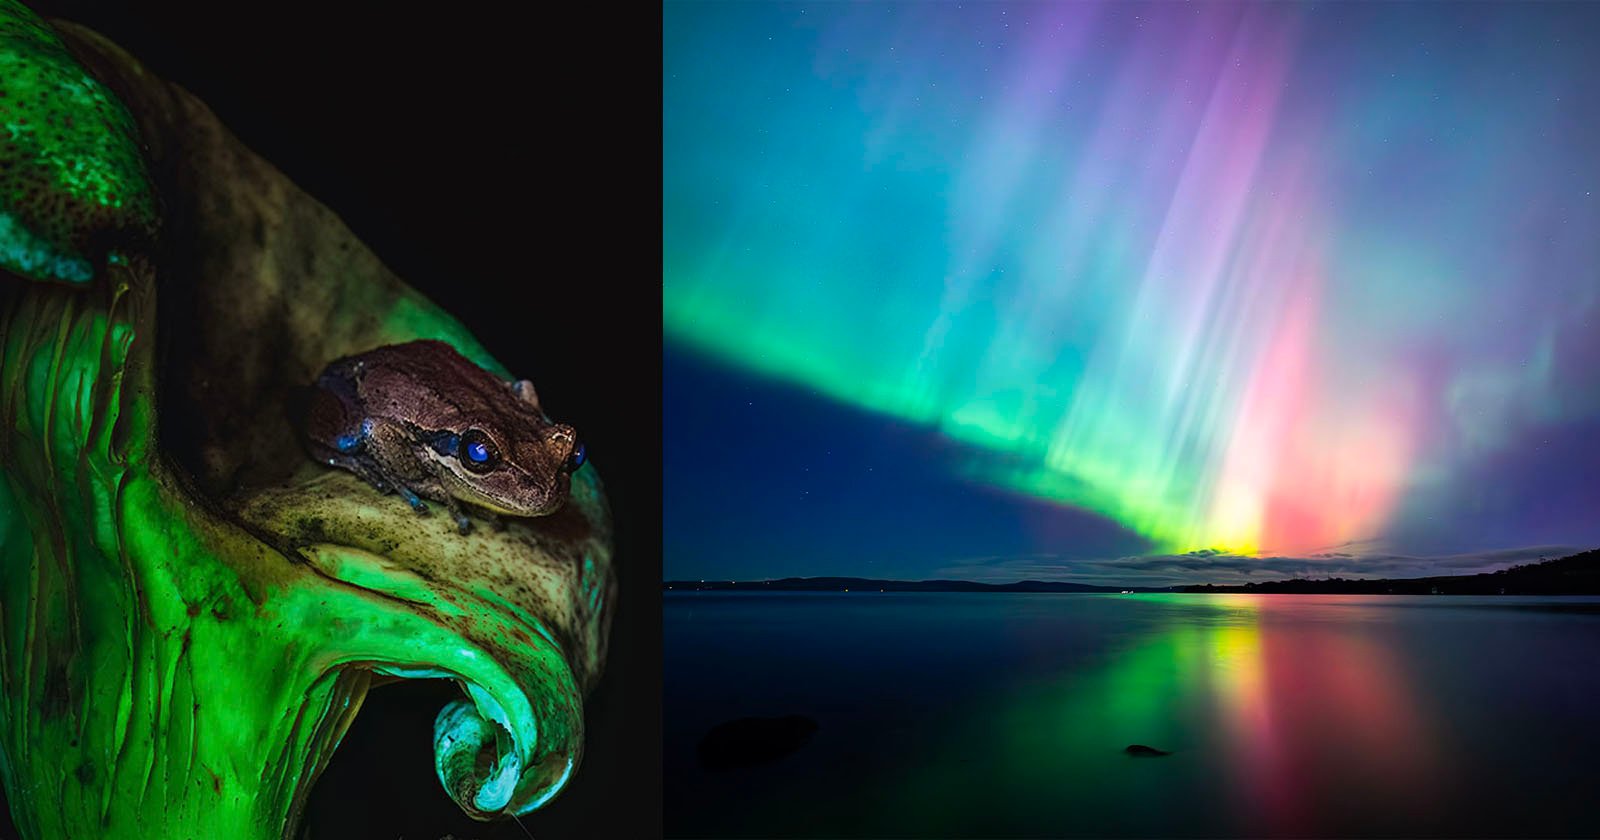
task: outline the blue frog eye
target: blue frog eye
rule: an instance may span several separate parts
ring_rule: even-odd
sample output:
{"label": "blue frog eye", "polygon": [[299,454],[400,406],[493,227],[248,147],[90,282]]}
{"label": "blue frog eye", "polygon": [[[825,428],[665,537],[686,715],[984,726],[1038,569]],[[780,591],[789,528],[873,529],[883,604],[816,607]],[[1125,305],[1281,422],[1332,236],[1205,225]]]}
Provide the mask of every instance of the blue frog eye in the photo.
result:
{"label": "blue frog eye", "polygon": [[583,466],[586,461],[586,449],[583,443],[580,442],[576,444],[570,459],[570,470],[575,471]]}
{"label": "blue frog eye", "polygon": [[476,430],[469,430],[459,437],[458,457],[464,466],[475,472],[486,472],[495,467],[499,456],[494,445],[483,432]]}

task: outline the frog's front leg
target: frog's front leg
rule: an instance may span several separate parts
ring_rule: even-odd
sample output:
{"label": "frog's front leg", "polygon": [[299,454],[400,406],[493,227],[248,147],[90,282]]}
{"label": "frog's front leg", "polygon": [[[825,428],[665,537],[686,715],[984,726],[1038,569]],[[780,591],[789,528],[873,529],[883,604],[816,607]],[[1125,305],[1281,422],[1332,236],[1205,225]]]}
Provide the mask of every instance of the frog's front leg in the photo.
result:
{"label": "frog's front leg", "polygon": [[462,536],[468,534],[471,528],[471,521],[466,515],[460,502],[446,492],[443,498],[445,503],[457,525],[458,531]]}
{"label": "frog's front leg", "polygon": [[398,486],[397,489],[399,494],[414,510],[419,515],[428,515],[428,509],[426,505],[417,494],[408,488],[403,486]]}
{"label": "frog's front leg", "polygon": [[[421,497],[436,498],[442,496],[449,502],[447,495],[433,491],[431,485],[436,483],[414,451],[414,440],[412,434],[400,424],[375,418],[367,418],[360,424],[356,446],[359,453],[354,458],[364,463],[365,472],[356,470],[382,491],[384,485],[390,486],[421,516],[430,512]],[[375,475],[379,481],[372,481],[371,475]]]}
{"label": "frog's front leg", "polygon": [[371,485],[381,493],[389,493],[393,488],[382,477],[372,464],[370,458],[358,455],[333,454],[326,457],[326,461],[329,465],[345,469],[354,473]]}

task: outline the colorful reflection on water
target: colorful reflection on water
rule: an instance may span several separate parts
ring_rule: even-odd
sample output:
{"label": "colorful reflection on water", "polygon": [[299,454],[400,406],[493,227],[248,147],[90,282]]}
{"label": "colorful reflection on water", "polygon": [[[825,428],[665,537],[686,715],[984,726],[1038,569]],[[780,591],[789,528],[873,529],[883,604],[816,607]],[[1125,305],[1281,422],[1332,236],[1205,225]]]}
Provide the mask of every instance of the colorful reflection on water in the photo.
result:
{"label": "colorful reflection on water", "polygon": [[[1410,681],[1390,650],[1360,627],[1362,605],[1343,598],[1334,605],[1274,602],[1275,596],[1216,595],[1188,597],[1182,603],[1216,611],[1216,619],[1175,622],[1107,671],[1114,684],[1128,668],[1158,669],[1169,660],[1177,665],[1164,683],[1159,670],[1147,684],[1110,685],[1076,699],[1082,703],[1114,702],[1119,694],[1143,691],[1160,700],[1141,705],[1145,718],[1125,721],[1130,735],[1170,714],[1170,704],[1199,704],[1209,719],[1210,744],[1227,757],[1221,767],[1233,810],[1254,831],[1275,834],[1313,832],[1336,816],[1320,812],[1321,790],[1344,786],[1361,801],[1397,797],[1419,807],[1431,801],[1435,757]],[[1292,621],[1279,621],[1273,608],[1293,610]],[[1171,601],[1175,596],[1139,596]]]}
{"label": "colorful reflection on water", "polygon": [[[1578,797],[1600,779],[1586,755],[1600,740],[1587,715],[1600,675],[1569,667],[1600,643],[1600,614],[1521,608],[1510,599],[1206,595],[1010,596],[926,595],[669,598],[667,610],[668,829],[677,834],[937,836],[1483,834],[1593,833],[1600,825]],[[711,718],[794,712],[814,716],[822,726],[813,742],[781,763],[732,774],[709,774],[680,761]],[[1132,743],[1172,751],[1159,759],[1131,757],[1122,750]],[[1537,786],[1506,771],[1519,762],[1542,770]]]}

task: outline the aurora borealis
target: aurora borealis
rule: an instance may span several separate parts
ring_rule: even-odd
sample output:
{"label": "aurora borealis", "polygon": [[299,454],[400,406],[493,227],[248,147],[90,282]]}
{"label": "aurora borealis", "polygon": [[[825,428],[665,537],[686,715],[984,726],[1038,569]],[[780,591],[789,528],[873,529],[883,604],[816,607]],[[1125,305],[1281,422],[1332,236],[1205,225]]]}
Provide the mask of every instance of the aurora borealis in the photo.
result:
{"label": "aurora borealis", "polygon": [[[676,394],[715,388],[674,375],[759,381],[939,440],[937,470],[1034,511],[1044,503],[1072,524],[1008,541],[1009,551],[1289,558],[1437,555],[1600,544],[1600,196],[1600,9],[1580,4],[883,3],[879,4],[668,3],[664,8],[663,223],[668,575],[823,572],[707,560],[707,496],[771,493],[771,504],[743,497],[735,530],[813,541],[806,549],[837,558],[851,543],[818,532],[860,532],[835,509],[824,528],[787,508],[803,460],[763,439],[775,416],[708,430]],[[710,435],[727,461],[769,465],[772,479],[726,486],[727,474],[686,455]],[[882,474],[867,479],[881,501],[897,486]],[[925,521],[932,531],[964,528],[954,515]],[[921,568],[947,568],[955,548]],[[962,541],[922,533],[923,546]]]}

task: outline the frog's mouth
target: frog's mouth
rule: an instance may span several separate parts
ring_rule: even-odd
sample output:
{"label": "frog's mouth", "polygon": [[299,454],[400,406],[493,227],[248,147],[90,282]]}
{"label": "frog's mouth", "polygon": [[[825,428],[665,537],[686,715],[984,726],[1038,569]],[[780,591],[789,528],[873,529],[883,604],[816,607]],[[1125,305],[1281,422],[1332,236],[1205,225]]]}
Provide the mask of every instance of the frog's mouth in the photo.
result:
{"label": "frog's mouth", "polygon": [[[183,655],[209,644],[247,645],[250,657],[281,644],[270,688],[291,703],[282,755],[306,755],[304,768],[254,767],[261,734],[196,722],[247,783],[277,775],[293,790],[286,814],[289,830],[315,781],[375,680],[452,678],[465,694],[438,713],[434,734],[437,773],[446,790],[468,815],[481,819],[529,812],[562,790],[582,754],[582,698],[597,680],[604,660],[614,587],[609,512],[593,468],[574,474],[569,501],[552,515],[459,534],[447,515],[418,516],[396,498],[307,458],[292,420],[297,399],[328,360],[416,338],[439,338],[497,374],[511,378],[460,323],[395,277],[332,213],[243,146],[193,96],[151,74],[118,47],[86,28],[55,22],[70,50],[121,97],[137,123],[161,194],[164,226],[151,280],[129,296],[155,300],[155,342],[136,342],[136,352],[153,358],[159,458],[151,465],[172,530],[192,528],[229,574],[217,589],[180,593],[188,607]],[[236,687],[218,679],[197,715],[222,715]],[[286,716],[258,691],[253,695],[275,727]],[[174,574],[169,585],[181,591],[192,576]]]}
{"label": "frog's mouth", "polygon": [[480,488],[445,473],[445,483],[454,496],[468,500],[471,504],[502,516],[519,517],[545,517],[559,512],[566,503],[571,490],[571,480],[567,474],[558,474],[545,486],[539,489],[537,496],[539,500],[538,504],[531,506],[520,506],[507,495],[499,497],[487,494]]}

